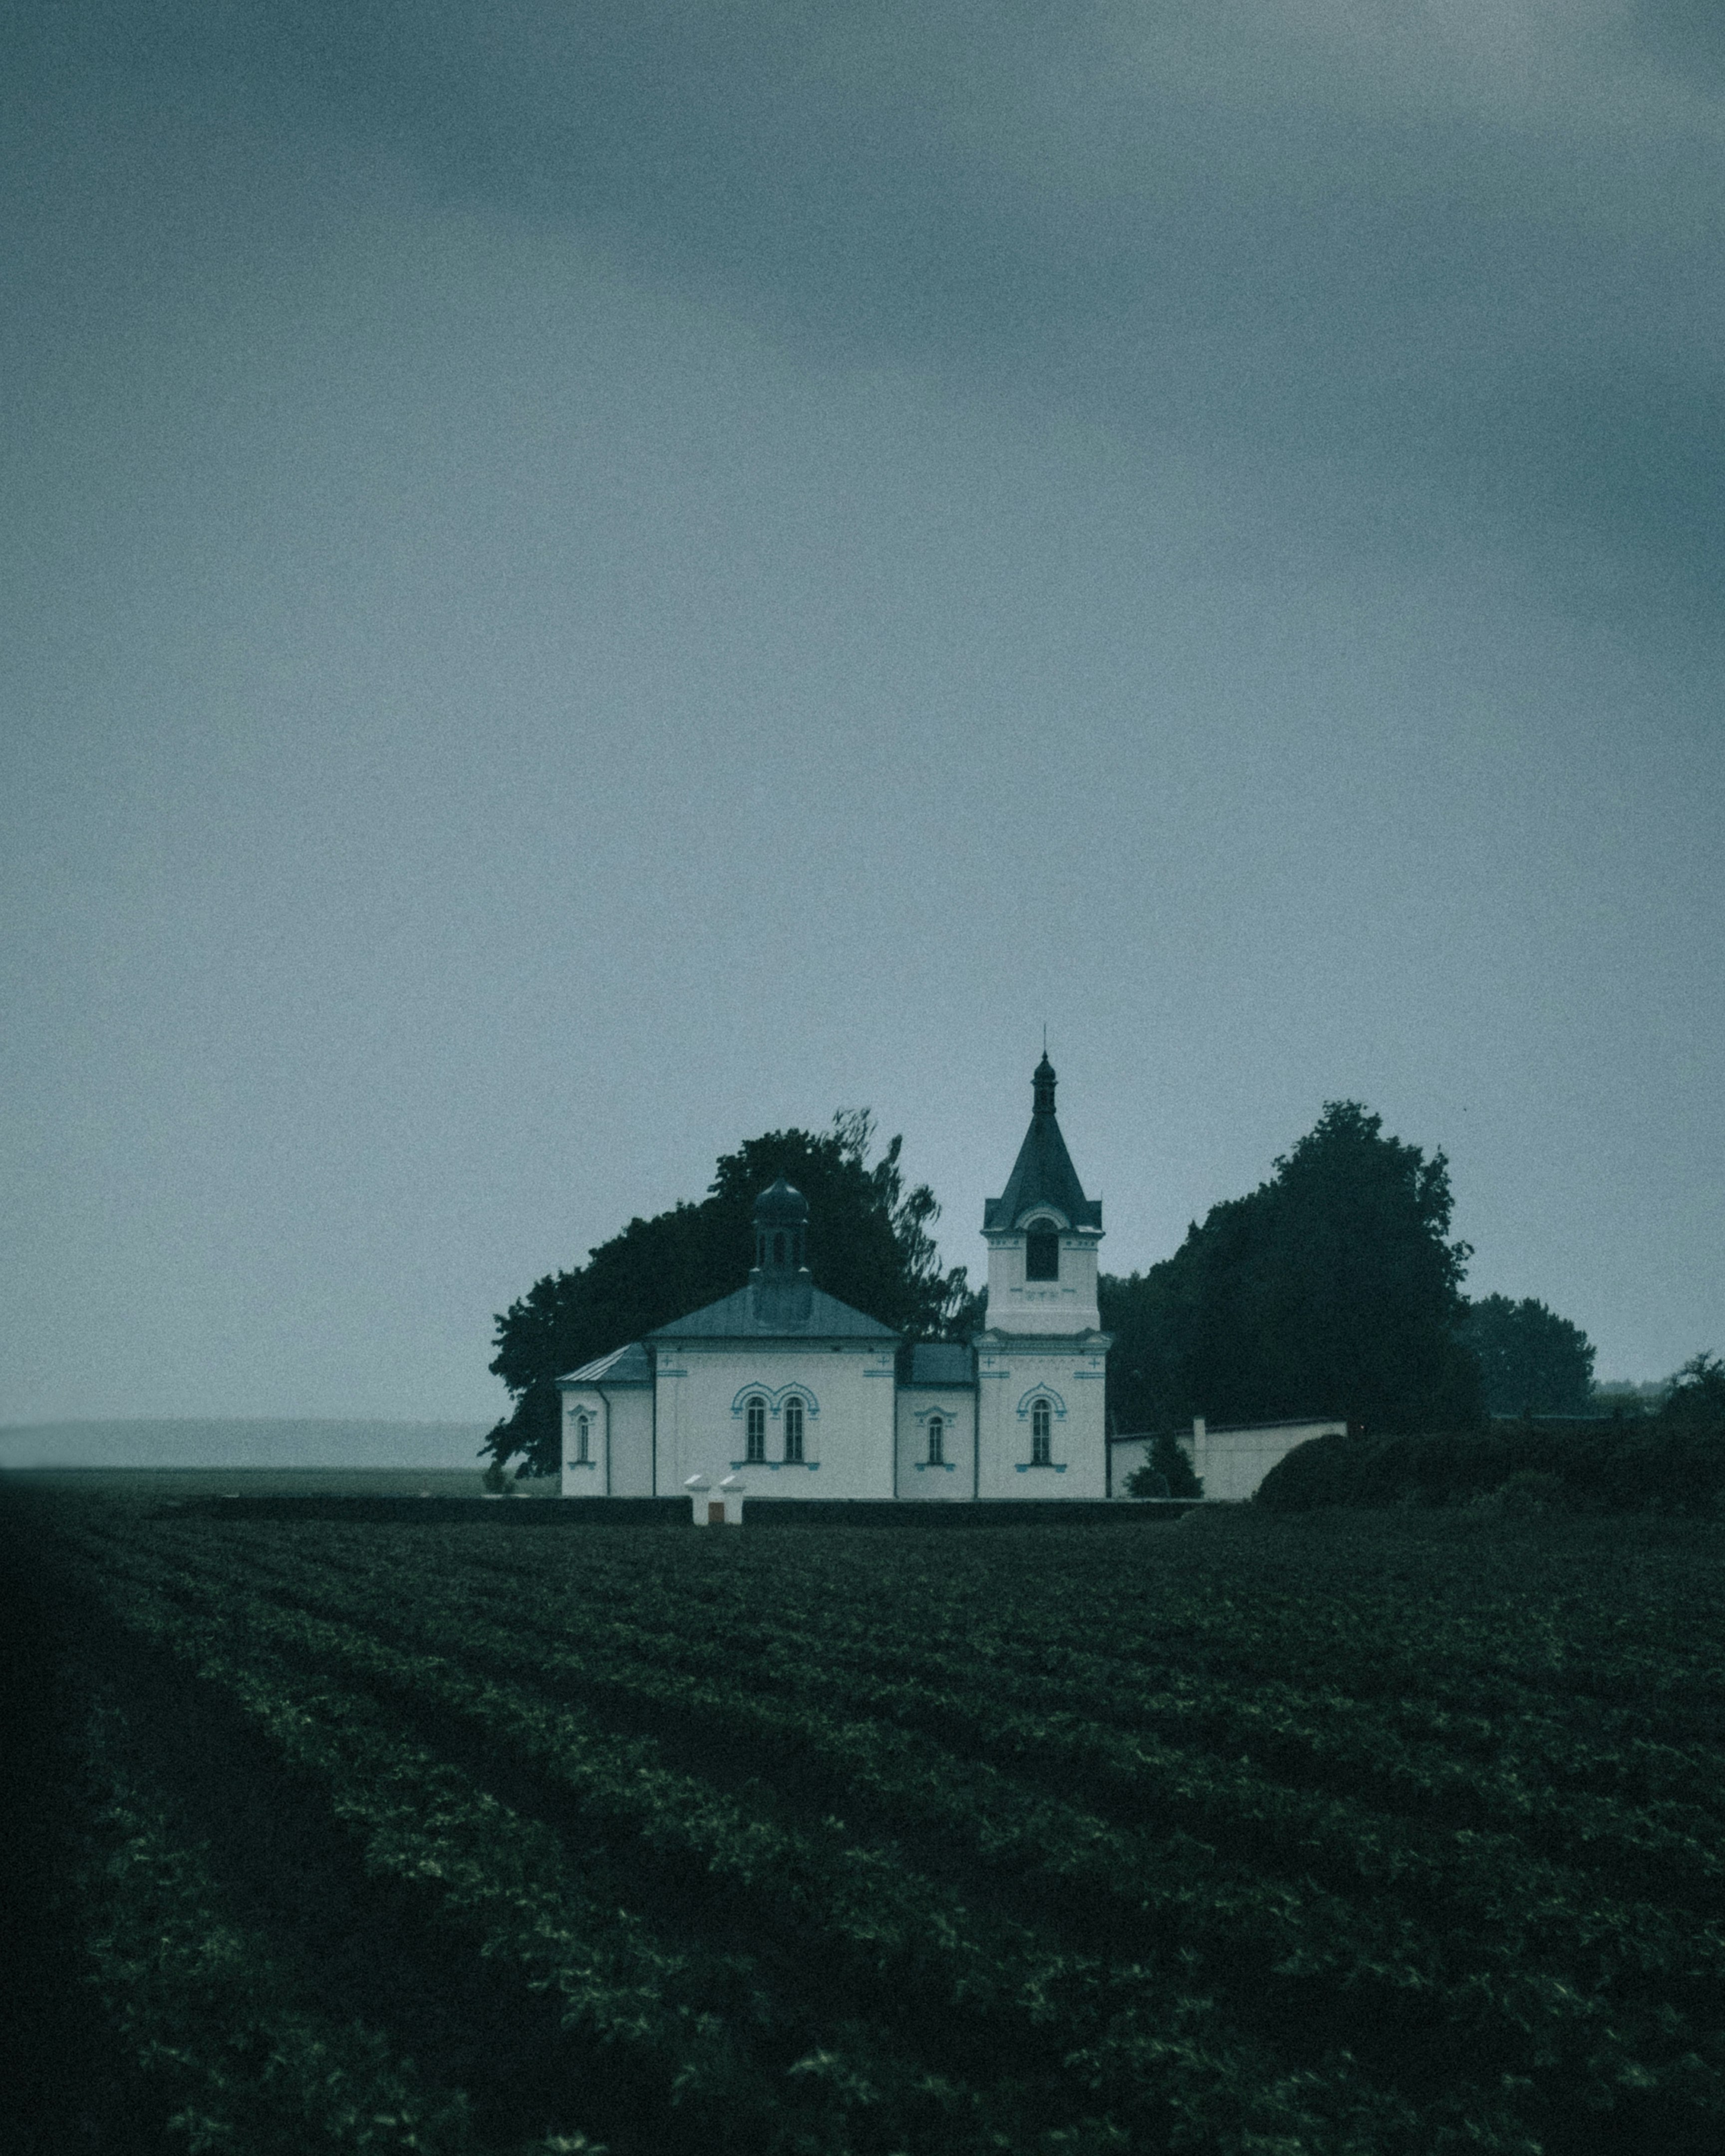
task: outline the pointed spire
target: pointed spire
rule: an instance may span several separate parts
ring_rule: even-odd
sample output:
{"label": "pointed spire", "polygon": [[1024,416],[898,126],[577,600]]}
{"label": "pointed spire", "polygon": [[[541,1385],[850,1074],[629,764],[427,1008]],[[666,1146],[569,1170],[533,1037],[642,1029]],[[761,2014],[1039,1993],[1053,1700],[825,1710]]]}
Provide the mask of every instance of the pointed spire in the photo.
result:
{"label": "pointed spire", "polygon": [[1055,1116],[1056,1074],[1045,1050],[1033,1075],[1033,1116],[1003,1196],[985,1201],[984,1233],[1013,1228],[1022,1214],[1040,1202],[1053,1205],[1074,1227],[1101,1229],[1101,1201],[1086,1199],[1070,1160]]}

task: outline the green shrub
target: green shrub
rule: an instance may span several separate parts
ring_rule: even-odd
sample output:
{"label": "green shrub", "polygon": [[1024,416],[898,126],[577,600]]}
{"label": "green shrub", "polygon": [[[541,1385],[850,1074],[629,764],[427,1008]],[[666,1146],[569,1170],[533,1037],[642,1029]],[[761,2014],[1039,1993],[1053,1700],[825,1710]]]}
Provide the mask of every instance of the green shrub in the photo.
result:
{"label": "green shrub", "polygon": [[1523,1469],[1511,1476],[1497,1491],[1482,1502],[1493,1504],[1507,1517],[1525,1517],[1566,1510],[1568,1494],[1561,1477],[1549,1472]]}
{"label": "green shrub", "polygon": [[1651,1419],[1578,1429],[1517,1425],[1394,1437],[1334,1435],[1309,1440],[1278,1463],[1259,1488],[1256,1502],[1268,1511],[1296,1512],[1323,1507],[1455,1506],[1469,1504],[1517,1485],[1517,1506],[1537,1502],[1525,1493],[1537,1486],[1543,1508],[1603,1513],[1656,1511],[1712,1515],[1725,1500],[1725,1427]]}
{"label": "green shrub", "polygon": [[1203,1482],[1195,1474],[1189,1455],[1176,1434],[1165,1430],[1153,1437],[1146,1464],[1134,1471],[1126,1484],[1127,1494],[1136,1498],[1195,1500],[1203,1496]]}

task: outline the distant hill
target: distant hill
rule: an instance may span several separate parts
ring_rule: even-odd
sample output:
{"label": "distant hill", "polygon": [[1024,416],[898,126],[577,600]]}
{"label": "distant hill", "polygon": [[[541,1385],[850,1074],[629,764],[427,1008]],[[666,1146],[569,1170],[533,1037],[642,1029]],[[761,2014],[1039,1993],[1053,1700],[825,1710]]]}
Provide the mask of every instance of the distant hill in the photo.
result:
{"label": "distant hill", "polygon": [[479,1446],[490,1425],[485,1423],[267,1419],[136,1419],[62,1422],[0,1426],[0,1469],[83,1467],[162,1469],[388,1468],[477,1470]]}

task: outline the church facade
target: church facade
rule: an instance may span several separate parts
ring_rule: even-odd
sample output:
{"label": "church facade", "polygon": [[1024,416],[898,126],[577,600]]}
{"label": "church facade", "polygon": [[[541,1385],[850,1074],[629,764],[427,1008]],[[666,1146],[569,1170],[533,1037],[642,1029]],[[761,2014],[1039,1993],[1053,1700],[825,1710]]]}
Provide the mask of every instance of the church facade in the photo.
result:
{"label": "church facade", "polygon": [[983,1230],[988,1253],[988,1327],[970,1343],[905,1342],[888,1327],[819,1290],[809,1265],[809,1205],[782,1178],[760,1196],[754,1211],[754,1264],[745,1287],[561,1378],[565,1496],[684,1496],[692,1485],[741,1491],[750,1501],[813,1497],[945,1502],[1022,1498],[1102,1498],[1107,1481],[1104,1393],[1109,1337],[1101,1331],[1097,1301],[1101,1204],[1084,1194],[1055,1116],[1055,1074],[1045,1055],[1033,1077],[1033,1117],[1003,1194],[985,1205]]}

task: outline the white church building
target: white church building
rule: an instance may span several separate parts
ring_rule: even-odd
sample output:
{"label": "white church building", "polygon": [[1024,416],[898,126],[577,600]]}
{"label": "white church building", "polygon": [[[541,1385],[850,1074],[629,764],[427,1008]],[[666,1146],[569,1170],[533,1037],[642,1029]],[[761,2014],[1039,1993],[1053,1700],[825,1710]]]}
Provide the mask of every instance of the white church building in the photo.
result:
{"label": "white church building", "polygon": [[746,1286],[562,1377],[564,1496],[667,1496],[710,1489],[715,1505],[788,1498],[892,1499],[929,1503],[1051,1497],[1101,1500],[1108,1485],[1104,1400],[1108,1336],[1101,1329],[1097,1296],[1102,1206],[1085,1195],[1055,1116],[1055,1073],[1045,1054],[1033,1077],[1033,1117],[1004,1192],[985,1204],[983,1231],[988,1250],[987,1327],[970,1344],[904,1342],[890,1327],[817,1287],[809,1266],[808,1202],[782,1178],[760,1196],[754,1211],[754,1264]]}

